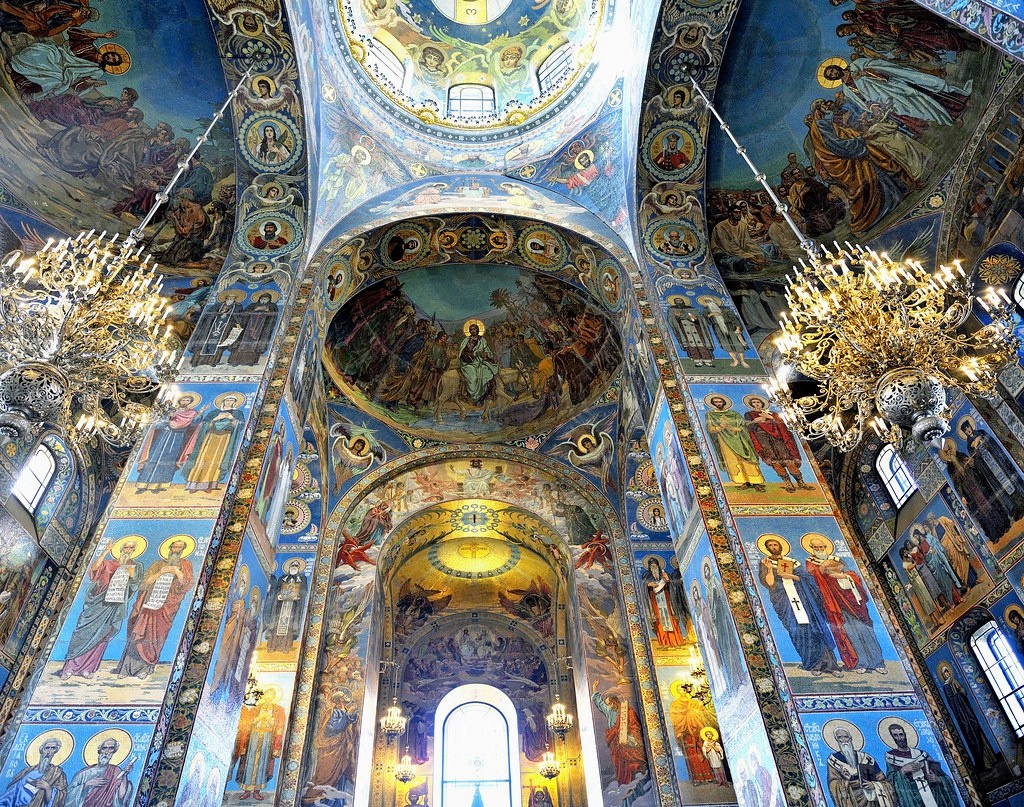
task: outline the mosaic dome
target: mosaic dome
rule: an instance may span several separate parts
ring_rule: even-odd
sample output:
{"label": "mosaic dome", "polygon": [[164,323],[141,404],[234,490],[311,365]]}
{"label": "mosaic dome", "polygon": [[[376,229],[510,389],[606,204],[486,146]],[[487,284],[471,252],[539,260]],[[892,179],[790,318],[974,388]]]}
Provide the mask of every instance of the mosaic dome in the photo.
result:
{"label": "mosaic dome", "polygon": [[612,0],[407,0],[340,0],[332,21],[355,77],[380,104],[413,126],[460,140],[495,140],[544,123],[570,103],[595,70],[594,52],[598,34],[613,14]]}

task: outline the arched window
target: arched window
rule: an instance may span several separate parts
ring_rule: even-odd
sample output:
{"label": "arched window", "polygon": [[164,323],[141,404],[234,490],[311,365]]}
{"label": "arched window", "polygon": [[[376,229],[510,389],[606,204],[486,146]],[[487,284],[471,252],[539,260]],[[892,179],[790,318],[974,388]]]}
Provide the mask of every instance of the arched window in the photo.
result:
{"label": "arched window", "polygon": [[12,489],[12,493],[29,513],[34,513],[56,470],[56,463],[52,452],[45,446],[40,444],[36,448],[19,475]]}
{"label": "arched window", "polygon": [[396,88],[400,90],[403,86],[405,75],[405,68],[403,63],[393,51],[375,38],[370,38],[366,59],[366,66],[371,69],[375,68],[378,73]]}
{"label": "arched window", "polygon": [[1007,638],[994,621],[989,621],[981,626],[972,636],[970,642],[972,650],[979,662],[986,677],[1017,736],[1024,737],[1024,666],[1012,648]]}
{"label": "arched window", "polygon": [[456,118],[480,117],[494,114],[496,107],[494,90],[488,86],[473,84],[462,84],[452,87],[449,93],[449,116]]}
{"label": "arched window", "polygon": [[570,43],[565,43],[550,54],[540,66],[538,73],[538,77],[541,93],[546,93],[558,84],[561,79],[571,72],[573,65],[573,51]]}
{"label": "arched window", "polygon": [[875,461],[875,467],[893,503],[897,509],[907,502],[918,487],[909,470],[892,444],[886,444],[879,452]]}
{"label": "arched window", "polygon": [[489,807],[522,807],[519,764],[518,728],[515,708],[508,696],[496,688],[481,684],[460,686],[446,695],[439,704],[435,716],[434,736],[439,742],[437,758],[441,767],[435,773],[435,806],[440,807],[470,807],[481,802]]}

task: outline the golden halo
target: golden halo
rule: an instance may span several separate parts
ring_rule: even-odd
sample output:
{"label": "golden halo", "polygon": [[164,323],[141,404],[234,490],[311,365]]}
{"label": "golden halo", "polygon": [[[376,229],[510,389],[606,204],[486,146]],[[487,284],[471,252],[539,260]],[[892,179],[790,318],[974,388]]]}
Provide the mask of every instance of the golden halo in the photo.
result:
{"label": "golden halo", "polygon": [[765,547],[765,543],[769,540],[775,540],[779,542],[782,548],[782,556],[787,556],[791,550],[791,544],[784,538],[778,534],[768,533],[760,535],[757,541],[757,546],[760,552],[767,557],[771,556]]}
{"label": "golden halo", "polygon": [[1012,614],[1016,614],[1024,620],[1024,611],[1020,606],[1013,604],[1006,606],[1003,613],[1004,621],[1007,625],[1010,625],[1010,617]]}
{"label": "golden halo", "polygon": [[257,586],[253,586],[249,593],[249,604],[251,608],[255,603],[258,611],[261,604],[262,598],[261,589]]}
{"label": "golden halo", "polygon": [[667,298],[666,302],[670,305],[682,305],[689,308],[691,304],[688,298],[682,295],[672,295]]}
{"label": "golden halo", "polygon": [[727,395],[717,392],[710,392],[704,398],[704,402],[712,409],[716,409],[711,403],[711,399],[720,398],[726,401],[728,405],[726,408],[731,409],[733,405],[732,399]]}
{"label": "golden halo", "polygon": [[254,93],[259,96],[258,84],[265,82],[270,85],[270,95],[273,96],[277,94],[278,90],[275,80],[269,76],[265,75],[257,75],[252,78],[250,82],[250,86]]}
{"label": "golden halo", "polygon": [[115,739],[118,743],[118,749],[111,758],[110,764],[118,766],[127,758],[133,749],[133,743],[130,735],[124,729],[113,728],[99,732],[87,741],[82,753],[83,758],[88,766],[94,766],[98,764],[98,748],[106,739]]}
{"label": "golden halo", "polygon": [[967,439],[963,432],[963,425],[971,425],[972,431],[977,429],[977,422],[971,415],[965,415],[958,420],[956,430],[957,434],[963,439]]}
{"label": "golden halo", "polygon": [[662,570],[664,571],[667,565],[665,559],[657,555],[653,554],[650,554],[641,559],[642,564],[645,571],[648,569],[649,560],[653,559],[657,560]]}
{"label": "golden halo", "polygon": [[[231,21],[237,31],[250,38],[257,38],[263,35],[264,29],[264,21],[261,15],[249,12],[239,11],[231,16]],[[250,25],[247,18],[251,18],[254,24]]]}
{"label": "golden halo", "polygon": [[202,398],[200,394],[195,392],[185,392],[178,396],[175,402],[175,406],[178,408],[193,408],[201,402]]}
{"label": "golden halo", "polygon": [[283,694],[282,689],[278,686],[273,684],[268,686],[263,689],[264,696],[269,696],[270,694],[274,694],[275,700],[279,702]]}
{"label": "golden halo", "polygon": [[147,540],[141,535],[133,534],[122,537],[115,541],[110,545],[109,550],[110,556],[118,560],[120,556],[120,551],[124,544],[128,542],[133,542],[137,545],[131,556],[132,559],[139,557],[146,551],[148,544]]}
{"label": "golden halo", "polygon": [[942,661],[936,666],[936,671],[939,676],[940,680],[942,680],[942,675],[944,671],[949,671],[952,675],[953,669],[950,663],[946,661]]}
{"label": "golden halo", "polygon": [[106,53],[112,52],[121,55],[121,63],[117,65],[108,65],[101,63],[101,68],[107,73],[113,75],[121,75],[125,73],[130,69],[132,62],[131,56],[124,47],[116,43],[107,43],[97,48],[101,58]]}
{"label": "golden halo", "polygon": [[822,737],[827,746],[834,751],[840,751],[839,743],[835,740],[834,735],[835,729],[844,728],[851,734],[854,749],[858,751],[864,748],[864,737],[862,731],[854,724],[849,721],[839,718],[835,718],[826,722],[822,728]]}
{"label": "golden halo", "polygon": [[705,555],[702,559],[701,564],[702,576],[708,571],[710,571],[712,577],[714,575],[715,567],[710,557]]}
{"label": "golden halo", "polygon": [[687,682],[677,679],[670,684],[669,690],[673,698],[678,699],[682,699],[683,695],[683,688]]}
{"label": "golden halo", "polygon": [[583,155],[587,155],[589,158],[591,166],[594,162],[594,152],[590,149],[584,149],[577,154],[574,160],[574,166],[580,170],[585,170],[587,166],[580,165],[580,159]]}
{"label": "golden halo", "polygon": [[707,740],[714,742],[718,739],[719,735],[718,731],[713,727],[707,726],[702,728],[699,733],[701,738]]}
{"label": "golden halo", "polygon": [[764,395],[753,393],[745,396],[742,399],[743,404],[749,407],[753,408],[752,401],[756,399],[763,403],[763,408],[766,410],[770,409],[770,402]]}
{"label": "golden halo", "polygon": [[258,261],[250,264],[246,267],[246,272],[252,275],[260,275],[271,271],[271,266],[268,262],[262,261]]}
{"label": "golden halo", "polygon": [[25,752],[25,760],[28,765],[34,767],[38,765],[40,758],[39,750],[43,743],[51,739],[57,739],[62,746],[53,757],[52,764],[60,765],[67,761],[73,751],[75,743],[74,738],[68,731],[61,729],[51,729],[40,734],[32,740]]}
{"label": "golden halo", "polygon": [[711,303],[718,305],[722,305],[722,299],[714,295],[704,294],[706,295],[701,295],[696,298],[697,303],[705,306]]}
{"label": "golden halo", "polygon": [[240,302],[246,299],[246,293],[239,289],[229,289],[220,293],[217,298],[218,302],[228,302],[232,301],[236,302]]}
{"label": "golden halo", "polygon": [[243,591],[249,587],[250,577],[250,572],[247,564],[242,564],[238,571],[237,576],[236,588],[240,591]]}
{"label": "golden halo", "polygon": [[288,559],[282,564],[281,569],[283,570],[295,564],[299,564],[299,569],[297,573],[301,573],[305,571],[308,565],[306,559],[299,557],[293,557]]}
{"label": "golden halo", "polygon": [[276,302],[281,297],[280,292],[268,290],[258,290],[251,295],[254,302],[257,297],[268,296],[270,297],[269,302]]}
{"label": "golden halo", "polygon": [[[279,193],[279,199],[285,196],[286,190],[282,183],[275,181],[269,181],[260,188],[260,196],[267,199],[268,191],[272,188],[276,188]],[[276,202],[278,200],[271,200],[272,202]]]}
{"label": "golden halo", "polygon": [[214,400],[214,406],[219,409],[223,408],[223,405],[227,398],[234,398],[239,400],[239,407],[245,402],[245,396],[243,393],[230,391],[218,395]]}
{"label": "golden halo", "polygon": [[464,335],[468,337],[469,335],[469,327],[474,324],[478,326],[480,336],[483,336],[486,330],[484,325],[480,319],[469,319],[464,323],[463,330]]}
{"label": "golden halo", "polygon": [[915,727],[905,720],[894,716],[886,717],[879,721],[877,728],[877,732],[879,737],[883,743],[892,749],[896,747],[889,730],[892,725],[900,725],[906,733],[908,745],[911,747],[917,747],[919,740],[919,734]]}
{"label": "golden halo", "polygon": [[825,68],[832,66],[838,66],[845,69],[849,66],[848,62],[841,57],[831,57],[824,60],[817,69],[816,74],[818,83],[825,89],[834,89],[842,84],[842,80],[835,80],[826,78],[824,74]]}
{"label": "golden halo", "polygon": [[800,545],[808,554],[813,555],[814,553],[810,548],[809,544],[812,539],[819,539],[826,543],[827,547],[827,553],[832,556],[835,551],[835,545],[833,541],[823,534],[814,532],[810,532],[803,535],[801,539]]}
{"label": "golden halo", "polygon": [[[948,463],[955,459],[957,451],[956,443],[952,439],[947,437],[942,439],[942,446],[938,452],[939,458]],[[1024,583],[1024,578],[1022,578],[1022,583]]]}
{"label": "golden halo", "polygon": [[165,559],[169,558],[171,544],[177,541],[185,542],[186,547],[181,556],[183,558],[188,557],[196,549],[196,541],[194,537],[186,534],[178,534],[170,537],[161,543],[158,551],[160,556]]}
{"label": "golden halo", "polygon": [[[365,146],[357,144],[351,148],[351,154],[353,162],[360,165],[369,165],[372,159],[369,151]],[[361,155],[358,158],[357,155]]]}

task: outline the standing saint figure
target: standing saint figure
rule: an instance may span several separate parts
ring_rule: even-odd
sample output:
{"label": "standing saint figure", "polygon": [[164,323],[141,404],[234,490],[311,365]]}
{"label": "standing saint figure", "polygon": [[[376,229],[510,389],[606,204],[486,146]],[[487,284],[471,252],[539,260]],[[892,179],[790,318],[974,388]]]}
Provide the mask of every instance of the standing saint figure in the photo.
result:
{"label": "standing saint figure", "polygon": [[759,492],[766,491],[757,453],[743,417],[731,408],[733,404],[729,398],[718,393],[711,393],[704,399],[711,408],[705,415],[706,425],[720,467],[727,472],[731,482],[741,489],[753,489]]}
{"label": "standing saint figure", "polygon": [[181,469],[186,481],[186,490],[191,493],[220,490],[221,483],[227,478],[245,422],[244,415],[237,410],[245,398],[240,393],[224,393],[214,400],[214,408],[205,414],[193,441],[186,448],[186,455]]}
{"label": "standing saint figure", "polygon": [[231,364],[237,366],[253,366],[259,363],[270,344],[279,313],[279,307],[275,300],[275,292],[257,292],[253,297],[253,302],[245,308],[240,317],[242,330],[230,355]]}
{"label": "standing saint figure", "polygon": [[978,582],[978,575],[971,563],[971,551],[968,547],[967,540],[958,525],[946,515],[937,515],[933,512],[928,514],[925,520],[925,530],[932,540],[928,542],[933,546],[941,546],[948,562],[961,588],[961,593],[964,594]]}
{"label": "standing saint figure", "polygon": [[127,641],[120,661],[115,670],[118,678],[134,676],[144,680],[152,673],[159,659],[182,601],[191,591],[194,575],[192,564],[185,558],[195,549],[195,541],[191,536],[181,535],[166,540],[159,548],[161,559],[154,562],[143,576],[136,601],[127,622]]}
{"label": "standing saint figure", "polygon": [[606,731],[605,738],[618,784],[622,785],[630,783],[636,778],[647,774],[647,759],[643,741],[641,721],[635,711],[626,700],[614,692],[601,695],[599,681],[595,680],[593,685],[592,700],[595,706],[605,717],[608,727]]}
{"label": "standing saint figure", "polygon": [[868,608],[868,595],[862,580],[858,574],[846,568],[845,562],[834,554],[835,546],[826,536],[816,533],[807,533],[800,542],[809,555],[805,566],[820,591],[825,614],[844,666],[849,670],[857,669],[861,672],[885,672],[885,663]]}
{"label": "standing saint figure", "polygon": [[482,327],[477,321],[470,321],[466,327],[466,335],[459,347],[459,370],[465,386],[466,394],[474,404],[480,404],[491,391],[496,378],[499,374],[499,368],[495,361],[490,348],[483,336]]}
{"label": "standing saint figure", "polygon": [[690,779],[695,785],[715,780],[714,770],[707,756],[703,751],[702,733],[714,718],[702,701],[693,696],[693,688],[691,684],[679,681],[673,683],[670,689],[673,699],[670,705],[669,714],[672,732],[684,756]]}
{"label": "standing saint figure", "polygon": [[827,787],[836,807],[897,807],[893,788],[875,759],[862,750],[864,745],[863,734],[854,724],[842,719],[832,719],[823,726],[822,735],[825,742],[832,751],[827,760]]}
{"label": "standing saint figure", "polygon": [[957,807],[960,803],[951,780],[938,761],[932,759],[927,752],[917,747],[918,735],[913,726],[902,718],[890,717],[881,719],[878,728],[878,736],[890,749],[885,756],[887,768],[886,775],[894,786],[898,807]]}
{"label": "standing saint figure", "polygon": [[285,709],[278,703],[281,692],[275,685],[264,689],[262,698],[256,706],[243,706],[233,754],[232,768],[237,765],[235,780],[242,789],[241,800],[251,796],[257,800],[263,800],[262,791],[274,776],[277,762],[282,752],[286,718]]}
{"label": "standing saint figure", "polygon": [[792,493],[798,489],[813,490],[815,486],[805,483],[800,469],[802,461],[795,438],[780,414],[769,410],[769,402],[763,396],[753,394],[743,397],[743,403],[750,408],[744,415],[755,451],[758,457],[776,473],[784,483],[783,489]]}
{"label": "standing saint figure", "polygon": [[710,558],[705,558],[702,562],[702,575],[707,593],[707,605],[728,689],[735,690],[741,686],[745,677],[741,650],[736,629],[721,580],[715,573]]}
{"label": "standing saint figure", "polygon": [[826,672],[836,676],[840,674],[834,654],[835,645],[824,610],[820,592],[811,582],[812,578],[799,570],[800,563],[787,555],[790,546],[780,535],[764,534],[758,540],[758,547],[763,554],[759,569],[759,581],[767,588],[773,609],[788,634],[800,659],[800,667],[816,675]]}
{"label": "standing saint figure", "polygon": [[306,565],[305,559],[293,558],[286,563],[284,574],[276,578],[271,578],[264,615],[264,627],[266,639],[266,648],[268,652],[291,652],[302,631],[303,610],[308,592],[308,581],[303,573]]}
{"label": "standing saint figure", "polygon": [[672,585],[670,577],[665,571],[660,558],[652,556],[647,559],[645,576],[647,592],[648,616],[660,647],[678,647],[684,644],[686,637],[679,614],[675,611],[672,594]]}
{"label": "standing saint figure", "polygon": [[119,631],[128,613],[128,603],[135,594],[144,571],[143,565],[135,560],[146,550],[147,542],[140,536],[125,536],[109,546],[109,558],[104,552],[89,569],[88,576],[92,583],[87,590],[81,612],[71,636],[63,667],[58,674],[63,681],[75,674],[91,679],[98,669],[108,643]]}
{"label": "standing saint figure", "polygon": [[729,354],[731,361],[730,367],[750,367],[745,358],[747,343],[742,324],[735,310],[729,304],[723,304],[719,298],[712,295],[702,295],[697,298],[697,302],[705,308],[707,319],[722,349]]}
{"label": "standing saint figure", "polygon": [[976,712],[965,689],[955,676],[951,665],[947,661],[939,662],[937,669],[940,680],[940,691],[954,722],[964,741],[964,746],[972,762],[972,767],[976,774],[980,774],[994,767],[998,763],[997,754],[983,729]]}
{"label": "standing saint figure", "polygon": [[[76,773],[72,779],[68,791],[66,807],[128,807],[132,794],[132,787],[128,777],[134,767],[134,758],[123,767],[119,764],[131,751],[130,744],[124,752],[120,754],[121,744],[113,736],[107,736],[101,740],[96,752],[96,764],[88,764],[90,754],[88,744],[83,754],[87,765]],[[120,761],[114,762],[115,756]]]}
{"label": "standing saint figure", "polygon": [[671,298],[668,310],[669,323],[682,349],[697,367],[705,366],[710,367],[714,365],[714,343],[710,328],[705,318],[695,312],[688,298],[680,295]]}
{"label": "standing saint figure", "polygon": [[716,783],[720,786],[729,786],[729,780],[726,771],[726,760],[723,748],[719,740],[718,731],[713,727],[708,726],[703,728],[700,733],[702,740],[702,752],[712,770]]}
{"label": "standing saint figure", "polygon": [[193,438],[198,427],[197,421],[208,407],[194,408],[202,400],[198,393],[191,392],[180,395],[175,404],[175,409],[166,420],[157,421],[148,432],[142,444],[137,465],[136,493],[148,492],[159,493],[172,483],[175,473],[180,469],[185,448]]}
{"label": "standing saint figure", "polygon": [[199,317],[191,342],[194,347],[191,361],[192,367],[215,366],[222,362],[225,354],[236,342],[242,331],[243,302],[246,296],[244,292],[238,289],[228,289],[218,296],[218,307],[207,307]]}

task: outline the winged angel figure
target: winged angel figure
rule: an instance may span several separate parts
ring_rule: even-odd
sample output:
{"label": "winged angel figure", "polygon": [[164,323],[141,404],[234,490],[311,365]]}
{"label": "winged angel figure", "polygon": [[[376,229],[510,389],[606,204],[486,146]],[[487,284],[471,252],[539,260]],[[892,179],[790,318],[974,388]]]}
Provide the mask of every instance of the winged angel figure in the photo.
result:
{"label": "winged angel figure", "polygon": [[333,478],[332,491],[336,495],[349,479],[368,470],[375,461],[384,464],[387,460],[386,448],[376,439],[374,431],[358,425],[346,418],[342,418],[330,427],[332,474]]}
{"label": "winged angel figure", "polygon": [[608,431],[615,417],[615,412],[596,422],[583,424],[570,431],[562,441],[551,448],[552,452],[568,460],[570,464],[579,470],[599,478],[606,489],[611,492],[617,491],[617,486],[612,471],[614,456],[614,442]]}

